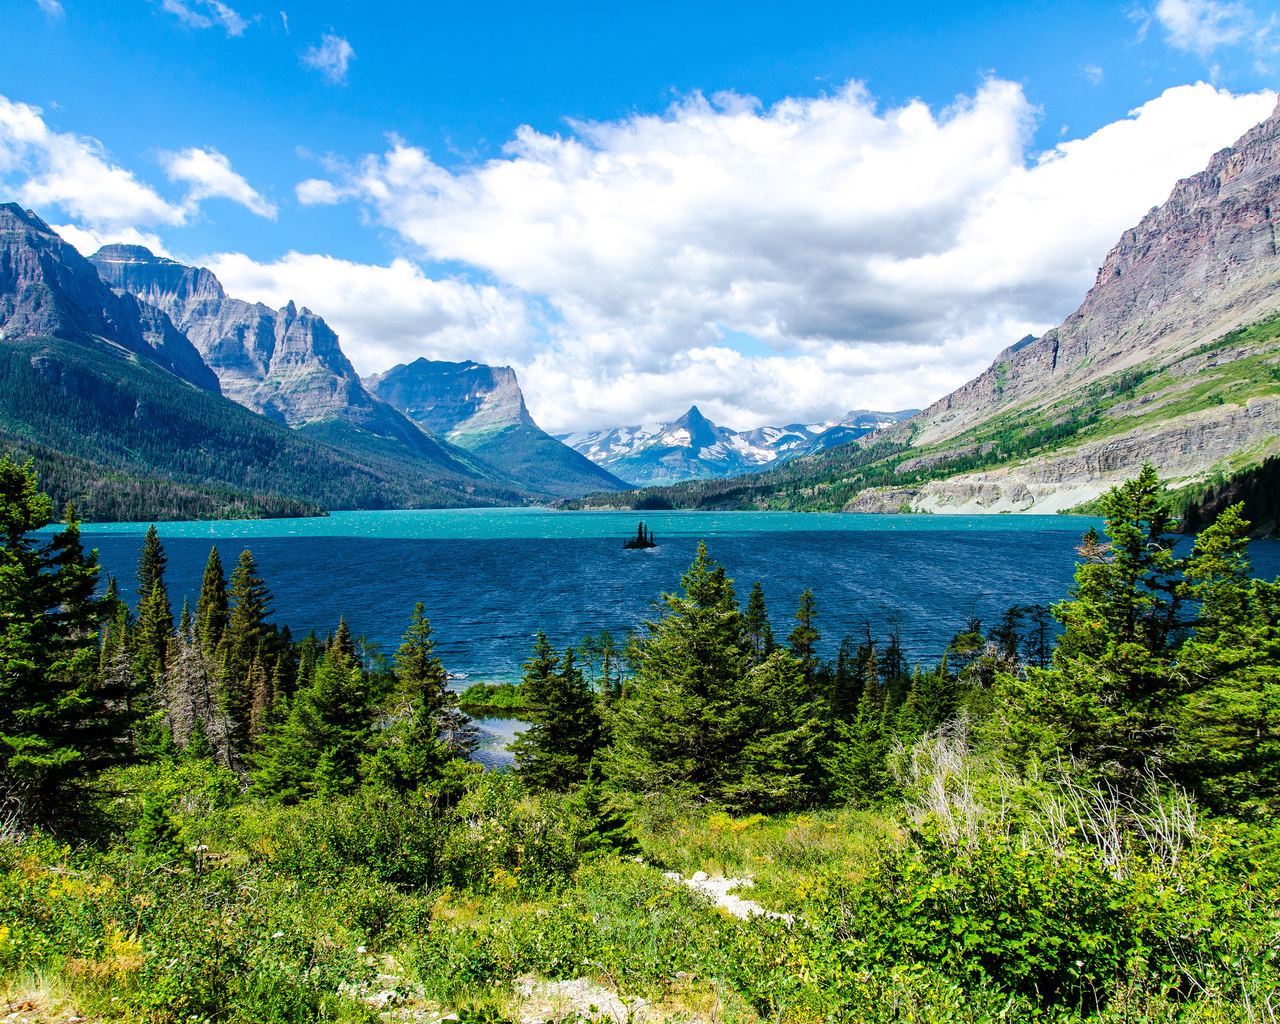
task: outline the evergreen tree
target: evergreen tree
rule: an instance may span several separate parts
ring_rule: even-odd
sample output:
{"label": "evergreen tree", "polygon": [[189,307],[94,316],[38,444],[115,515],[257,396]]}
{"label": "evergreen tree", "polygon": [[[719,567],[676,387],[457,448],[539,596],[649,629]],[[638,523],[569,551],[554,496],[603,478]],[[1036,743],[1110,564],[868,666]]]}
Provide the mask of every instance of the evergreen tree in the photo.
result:
{"label": "evergreen tree", "polygon": [[237,750],[242,749],[247,741],[253,694],[249,680],[249,671],[264,634],[265,621],[269,611],[270,596],[250,551],[246,549],[241,554],[232,575],[229,591],[230,611],[222,645],[221,688],[220,703],[232,730],[232,743]]}
{"label": "evergreen tree", "polygon": [[573,649],[568,647],[562,658],[557,659],[545,635],[539,631],[532,656],[525,666],[522,688],[531,706],[529,728],[519,733],[513,745],[517,770],[525,784],[535,790],[566,791],[585,777],[588,768],[602,745],[602,723],[597,710],[594,696],[576,665]]}
{"label": "evergreen tree", "polygon": [[153,680],[162,676],[166,663],[170,638],[174,629],[173,617],[166,587],[161,576],[152,582],[148,595],[139,606],[136,634],[136,650],[141,674]]}
{"label": "evergreen tree", "polygon": [[255,657],[251,664],[247,681],[247,685],[252,695],[249,724],[249,735],[252,742],[258,743],[270,727],[270,719],[274,704],[274,700],[270,685],[270,681],[259,657]]}
{"label": "evergreen tree", "polygon": [[344,616],[340,616],[339,626],[331,638],[327,649],[329,656],[334,654],[353,662],[357,660],[357,653],[356,646]]}
{"label": "evergreen tree", "polygon": [[[401,694],[410,700],[419,699],[423,702],[423,710],[430,717],[434,717],[445,709],[448,703],[447,674],[441,661],[435,652],[432,627],[426,615],[423,603],[417,601],[411,616],[410,624],[395,655],[395,670]],[[339,636],[345,627],[344,622],[339,629]]]}
{"label": "evergreen tree", "polygon": [[144,535],[144,544],[140,554],[136,577],[137,585],[136,590],[139,614],[151,595],[153,587],[158,583],[163,581],[167,562],[167,557],[159,540],[157,528],[152,523]]}
{"label": "evergreen tree", "polygon": [[744,628],[731,583],[700,542],[697,555],[682,579],[683,594],[663,594],[668,614],[656,622],[645,623],[648,635],[635,651],[636,673],[617,703],[613,716],[614,741],[608,767],[610,777],[633,791],[688,788],[701,793],[713,793],[732,766],[742,744],[740,692],[747,665]]}
{"label": "evergreen tree", "polygon": [[196,633],[205,650],[212,653],[221,641],[229,619],[229,607],[225,574],[215,545],[211,549],[205,568],[196,610]]}
{"label": "evergreen tree", "polygon": [[897,715],[897,732],[899,737],[906,743],[937,728],[952,718],[957,711],[958,703],[955,681],[948,670],[946,659],[933,671],[922,673],[917,665],[907,700]]}
{"label": "evergreen tree", "polygon": [[885,732],[885,707],[883,690],[878,681],[879,674],[875,649],[871,647],[867,661],[865,682],[853,722],[836,724],[837,740],[833,753],[822,761],[829,775],[832,795],[836,800],[864,805],[883,797],[888,785],[887,760],[891,739]]}
{"label": "evergreen tree", "polygon": [[1053,607],[1064,628],[1050,670],[1029,669],[1022,675],[1007,673],[999,676],[996,689],[997,714],[986,727],[1011,762],[1064,760],[1127,785],[1158,765],[1174,734],[1173,716],[1178,702],[1174,671],[1179,646],[1190,620],[1185,615],[1187,560],[1175,558],[1170,512],[1160,501],[1160,487],[1155,471],[1148,463],[1136,478],[1111,490],[1101,500],[1109,543],[1104,544],[1092,529],[1083,540],[1071,599]]}
{"label": "evergreen tree", "polygon": [[102,610],[94,595],[98,571],[96,553],[84,553],[74,509],[67,507],[64,528],[48,540],[27,535],[44,528],[51,520],[50,500],[38,492],[34,473],[5,457],[0,460],[0,646],[0,800],[15,808],[26,823],[75,828],[85,823],[77,818],[77,795],[105,769],[132,761],[136,755],[128,738],[137,716],[128,692],[99,681],[98,625]]}
{"label": "evergreen tree", "polygon": [[361,763],[370,747],[368,694],[362,669],[341,654],[333,653],[319,665],[313,686],[298,689],[291,705],[288,719],[256,760],[253,789],[260,794],[289,804],[319,793],[328,796],[354,791],[361,779]]}
{"label": "evergreen tree", "polygon": [[184,596],[182,608],[177,632],[186,633],[192,628],[192,619],[188,599]]}
{"label": "evergreen tree", "polygon": [[134,841],[138,848],[163,861],[172,861],[181,857],[184,853],[177,826],[160,801],[148,796],[144,799],[140,821],[133,834]]}
{"label": "evergreen tree", "polygon": [[798,609],[794,617],[797,623],[788,637],[788,648],[791,655],[801,663],[806,678],[811,680],[819,662],[816,652],[817,645],[820,640],[820,635],[814,624],[817,615],[815,598],[811,590],[806,589],[801,596]]}
{"label": "evergreen tree", "polygon": [[197,761],[213,758],[213,750],[202,722],[197,718],[193,724],[192,730],[183,751],[184,755],[190,760]]}
{"label": "evergreen tree", "polygon": [[830,714],[835,721],[851,722],[856,713],[863,683],[865,660],[870,651],[870,645],[860,649],[851,636],[846,636],[842,641],[838,652],[829,700]]}
{"label": "evergreen tree", "polygon": [[774,641],[771,625],[768,617],[762,585],[758,580],[750,590],[744,621],[744,629],[749,647],[749,657],[752,664],[758,664],[766,659],[773,653]]}
{"label": "evergreen tree", "polygon": [[566,802],[565,806],[575,824],[577,851],[582,855],[613,853],[623,856],[633,856],[641,851],[626,816],[605,790],[601,773],[593,762],[588,768],[582,781]]}

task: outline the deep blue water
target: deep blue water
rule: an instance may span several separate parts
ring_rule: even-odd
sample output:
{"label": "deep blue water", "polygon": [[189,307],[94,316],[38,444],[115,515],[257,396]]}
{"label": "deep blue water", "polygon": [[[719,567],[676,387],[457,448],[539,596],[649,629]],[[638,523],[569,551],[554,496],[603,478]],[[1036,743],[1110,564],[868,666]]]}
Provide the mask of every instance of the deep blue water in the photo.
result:
{"label": "deep blue water", "polygon": [[[1056,516],[885,516],[741,513],[577,513],[521,509],[336,514],[323,519],[159,525],[169,559],[167,580],[176,615],[185,594],[194,606],[210,544],[216,542],[228,575],[243,547],[250,547],[274,596],[275,619],[300,637],[313,628],[323,635],[344,613],[352,630],[393,653],[416,600],[423,602],[434,627],[438,649],[449,670],[469,673],[467,682],[514,680],[539,628],[560,648],[605,628],[622,633],[654,615],[661,592],[674,590],[704,536],[713,557],[725,566],[743,601],[754,581],[762,581],[776,634],[785,637],[802,590],[814,590],[825,654],[832,657],[841,637],[865,628],[880,634],[895,614],[909,656],[932,661],[972,611],[989,621],[1013,603],[1051,603],[1067,595],[1081,532],[1098,520]],[[117,576],[125,598],[130,598],[143,524],[96,524],[85,528],[87,545],[97,546],[105,570]],[[1280,575],[1280,542],[1257,542],[1251,547],[1258,576]],[[657,549],[625,552],[620,546],[642,517],[659,539]]]}

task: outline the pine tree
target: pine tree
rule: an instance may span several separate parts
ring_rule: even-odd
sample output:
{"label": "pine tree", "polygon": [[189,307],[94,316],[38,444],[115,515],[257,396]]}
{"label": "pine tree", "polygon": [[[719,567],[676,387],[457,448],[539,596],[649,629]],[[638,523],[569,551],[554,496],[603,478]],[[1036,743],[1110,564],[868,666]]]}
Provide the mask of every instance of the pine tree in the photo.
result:
{"label": "pine tree", "polygon": [[819,663],[816,653],[816,647],[820,639],[820,635],[814,624],[817,615],[815,598],[811,590],[806,589],[801,596],[799,607],[794,617],[797,623],[788,637],[788,647],[791,655],[801,663],[806,679],[812,679],[813,674]]}
{"label": "pine tree", "polygon": [[136,646],[141,674],[152,679],[158,679],[164,672],[168,653],[169,641],[174,629],[173,617],[166,587],[160,576],[152,582],[147,598],[140,604],[136,632]]}
{"label": "pine tree", "polygon": [[846,636],[842,641],[838,652],[829,700],[830,714],[835,721],[851,722],[856,712],[862,688],[864,661],[871,648],[859,649],[852,636]]}
{"label": "pine tree", "polygon": [[570,646],[558,661],[545,635],[540,631],[535,642],[532,658],[526,664],[522,687],[531,705],[529,728],[519,733],[511,748],[514,752],[517,770],[525,784],[535,790],[566,791],[585,777],[587,769],[602,746],[602,725],[593,694],[576,665],[574,651]]}
{"label": "pine tree", "polygon": [[242,749],[248,738],[250,710],[253,695],[248,676],[253,659],[257,655],[269,609],[270,596],[250,551],[246,549],[241,554],[232,575],[229,593],[231,608],[222,646],[223,652],[220,704],[230,723],[234,748]]}
{"label": "pine tree", "polygon": [[183,751],[184,755],[190,760],[197,761],[213,758],[213,750],[202,722],[197,718],[193,724],[191,732]]}
{"label": "pine tree", "polygon": [[136,755],[128,737],[137,718],[129,693],[98,679],[98,627],[103,608],[94,596],[98,571],[96,553],[84,553],[74,509],[67,506],[64,528],[48,540],[27,535],[45,527],[51,520],[50,500],[39,493],[31,464],[19,467],[6,456],[0,460],[0,665],[0,799],[17,810],[26,823],[73,829],[85,824],[77,818],[77,797],[105,769],[132,761]]}
{"label": "pine tree", "polygon": [[259,657],[255,657],[250,667],[247,683],[252,695],[249,724],[249,735],[252,742],[258,743],[270,727],[270,716],[275,705],[269,679]]}
{"label": "pine tree", "polygon": [[192,619],[188,599],[184,596],[182,608],[177,632],[186,633],[192,628]]}
{"label": "pine tree", "polygon": [[648,635],[635,649],[636,673],[612,713],[614,740],[607,767],[610,778],[632,791],[687,788],[700,793],[715,792],[744,743],[739,696],[747,666],[745,632],[731,583],[700,542],[697,555],[682,579],[683,594],[663,594],[668,614],[656,622],[645,623]]}
{"label": "pine tree", "polygon": [[331,654],[335,653],[351,662],[357,660],[357,650],[349,628],[345,621],[345,617],[340,616],[340,623],[328,646],[328,652]]}
{"label": "pine tree", "polygon": [[139,614],[149,598],[156,583],[162,582],[167,564],[167,557],[160,543],[156,527],[152,524],[145,533],[136,576],[137,585],[136,590]]}
{"label": "pine tree", "polygon": [[[433,717],[443,711],[448,702],[447,674],[440,659],[436,654],[432,636],[433,630],[421,602],[417,602],[412,613],[410,624],[395,655],[395,671],[402,695],[411,700],[421,698],[427,714]],[[338,633],[346,626],[344,622]]]}
{"label": "pine tree", "polygon": [[581,783],[567,800],[565,806],[575,824],[577,851],[582,855],[613,853],[623,856],[633,856],[641,851],[627,817],[605,791],[601,774],[594,762],[588,768]]}
{"label": "pine tree", "polygon": [[204,572],[196,612],[196,633],[205,651],[212,652],[221,641],[229,619],[227,587],[223,567],[215,545],[211,549]]}
{"label": "pine tree", "polygon": [[749,657],[752,664],[758,664],[773,654],[774,640],[771,625],[768,617],[762,585],[758,580],[750,592],[744,618],[744,629],[749,647]]}
{"label": "pine tree", "polygon": [[134,841],[141,850],[164,861],[174,861],[184,854],[177,827],[161,801],[148,797],[144,801],[139,823],[133,834]]}

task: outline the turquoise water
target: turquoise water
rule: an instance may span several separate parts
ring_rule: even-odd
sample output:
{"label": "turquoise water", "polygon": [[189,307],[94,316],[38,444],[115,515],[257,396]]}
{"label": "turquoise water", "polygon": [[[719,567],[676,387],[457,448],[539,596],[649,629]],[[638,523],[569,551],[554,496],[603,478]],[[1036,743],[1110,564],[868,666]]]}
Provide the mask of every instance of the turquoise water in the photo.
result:
{"label": "turquoise water", "polygon": [[[393,539],[479,540],[620,538],[634,534],[637,522],[645,521],[656,534],[672,537],[710,537],[762,533],[790,533],[807,531],[873,533],[981,531],[1022,533],[1064,529],[1078,533],[1102,521],[1083,517],[1016,515],[854,515],[834,513],[635,511],[562,512],[541,508],[337,512],[318,518],[168,523],[157,524],[165,537],[220,540],[291,537],[355,537]],[[83,525],[84,534],[142,534],[149,527],[146,523]]]}
{"label": "turquoise water", "polygon": [[[898,632],[909,658],[932,663],[971,613],[990,622],[1013,603],[1055,603],[1069,593],[1081,533],[1100,520],[1063,516],[968,516],[654,512],[558,512],[541,509],[339,513],[318,519],[157,524],[169,560],[166,580],[176,616],[185,595],[194,607],[210,546],[216,544],[229,574],[242,548],[250,548],[272,593],[273,619],[299,637],[314,629],[322,636],[344,615],[354,633],[393,654],[416,600],[424,603],[445,667],[468,677],[456,685],[517,680],[539,629],[560,649],[604,628],[620,635],[658,617],[662,592],[674,591],[703,538],[734,581],[741,600],[757,579],[763,586],[776,633],[785,639],[802,591],[812,589],[817,600],[820,655],[833,658],[842,636]],[[132,586],[144,524],[96,524],[85,528],[87,545],[98,548],[103,569],[117,577],[125,600],[133,601]],[[486,725],[486,763],[500,763],[514,723],[497,720]],[[1280,574],[1280,543],[1258,541],[1251,546],[1257,576]],[[624,551],[622,546],[643,519],[659,542],[650,550]]]}

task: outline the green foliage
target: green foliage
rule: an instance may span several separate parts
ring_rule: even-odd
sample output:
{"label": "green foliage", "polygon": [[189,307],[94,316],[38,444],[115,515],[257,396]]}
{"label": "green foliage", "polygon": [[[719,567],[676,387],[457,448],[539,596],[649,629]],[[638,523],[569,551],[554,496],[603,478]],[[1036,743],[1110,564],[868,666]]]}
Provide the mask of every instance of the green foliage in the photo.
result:
{"label": "green foliage", "polygon": [[530,659],[525,666],[521,689],[529,705],[529,728],[518,734],[512,746],[519,776],[530,789],[564,791],[585,779],[588,768],[603,744],[603,726],[594,695],[577,666],[573,649],[566,650],[562,658],[557,658],[545,635],[539,630]]}

